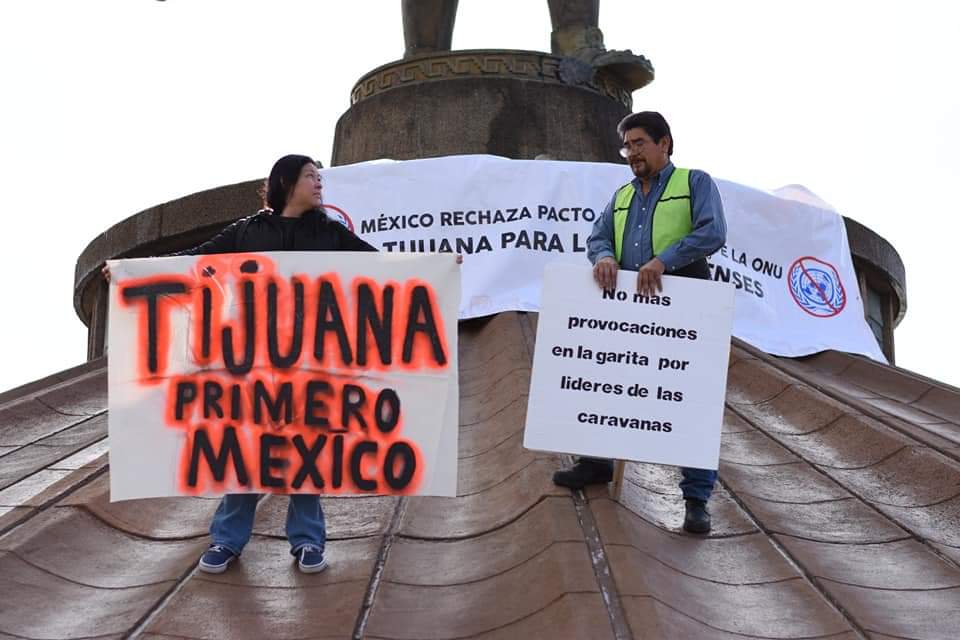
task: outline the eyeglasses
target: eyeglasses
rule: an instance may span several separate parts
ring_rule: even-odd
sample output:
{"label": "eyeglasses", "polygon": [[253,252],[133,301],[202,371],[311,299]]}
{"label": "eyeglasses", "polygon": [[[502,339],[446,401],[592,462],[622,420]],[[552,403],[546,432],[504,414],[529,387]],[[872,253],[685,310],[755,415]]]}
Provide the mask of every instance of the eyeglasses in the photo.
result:
{"label": "eyeglasses", "polygon": [[621,147],[619,153],[623,158],[627,158],[630,152],[634,150],[640,152],[649,141],[640,139],[641,140],[625,141]]}

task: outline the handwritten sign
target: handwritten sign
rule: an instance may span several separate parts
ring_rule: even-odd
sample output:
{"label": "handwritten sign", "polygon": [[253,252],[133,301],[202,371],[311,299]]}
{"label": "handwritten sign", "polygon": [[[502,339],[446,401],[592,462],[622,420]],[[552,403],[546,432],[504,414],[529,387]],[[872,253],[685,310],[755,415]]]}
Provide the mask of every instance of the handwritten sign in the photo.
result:
{"label": "handwritten sign", "polygon": [[112,261],[109,325],[109,426],[111,446],[111,499],[252,492],[455,496],[458,416],[457,350],[458,268],[452,255],[388,256],[366,253],[283,252]]}
{"label": "handwritten sign", "polygon": [[713,469],[717,469],[733,307],[733,287],[711,282],[665,275],[663,291],[657,296],[636,295],[636,272],[619,271],[616,291],[604,292],[594,283],[591,268],[554,263],[546,268],[523,446],[531,449]]}

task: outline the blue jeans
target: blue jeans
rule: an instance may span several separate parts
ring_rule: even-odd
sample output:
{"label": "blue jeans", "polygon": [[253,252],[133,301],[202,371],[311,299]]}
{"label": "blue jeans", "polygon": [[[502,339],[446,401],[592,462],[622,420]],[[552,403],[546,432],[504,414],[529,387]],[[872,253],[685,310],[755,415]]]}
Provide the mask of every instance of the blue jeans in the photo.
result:
{"label": "blue jeans", "polygon": [[[718,474],[717,470],[702,469],[681,467],[682,480],[679,484],[684,498],[691,498],[707,502],[711,496]],[[608,459],[581,457],[578,459],[607,465],[613,471],[613,461]]]}
{"label": "blue jeans", "polygon": [[711,496],[718,474],[717,470],[691,468],[681,467],[682,480],[679,484],[684,498],[692,498],[707,502]]}
{"label": "blue jeans", "polygon": [[[215,513],[209,529],[214,544],[222,545],[239,556],[252,535],[255,513],[259,494],[227,494],[222,499]],[[303,545],[312,544],[324,550],[326,537],[325,519],[318,495],[297,494],[290,496],[286,522],[286,534],[291,547],[291,553],[295,555]]]}

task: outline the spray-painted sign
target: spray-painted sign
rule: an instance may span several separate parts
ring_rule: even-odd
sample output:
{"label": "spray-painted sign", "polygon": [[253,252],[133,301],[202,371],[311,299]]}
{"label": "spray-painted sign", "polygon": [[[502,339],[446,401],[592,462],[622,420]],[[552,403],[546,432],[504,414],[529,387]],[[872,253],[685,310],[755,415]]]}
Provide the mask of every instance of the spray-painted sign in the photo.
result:
{"label": "spray-painted sign", "polygon": [[457,311],[459,303],[459,271],[453,256],[388,256],[366,253],[286,252],[112,261],[109,330],[109,424],[111,447],[111,496],[112,500],[173,495],[213,495],[239,492],[426,495],[455,495],[458,409],[457,356]]}

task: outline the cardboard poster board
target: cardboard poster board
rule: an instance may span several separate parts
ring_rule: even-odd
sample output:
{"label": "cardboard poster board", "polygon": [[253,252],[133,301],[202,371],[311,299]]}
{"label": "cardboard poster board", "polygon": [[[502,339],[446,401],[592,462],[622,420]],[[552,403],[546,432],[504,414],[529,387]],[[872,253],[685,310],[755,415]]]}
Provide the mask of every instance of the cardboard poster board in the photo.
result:
{"label": "cardboard poster board", "polygon": [[555,264],[546,268],[523,445],[529,449],[711,469],[717,469],[728,362],[733,306],[733,287],[718,283],[665,275],[662,294],[645,298],[636,294],[636,272],[619,271],[616,292],[603,292],[593,280],[591,267]]}
{"label": "cardboard poster board", "polygon": [[453,255],[392,255],[335,252],[281,252],[111,261],[109,328],[109,426],[112,500],[179,495],[219,495],[225,493],[326,493],[456,496],[458,415],[457,312],[459,304],[459,268]]}

